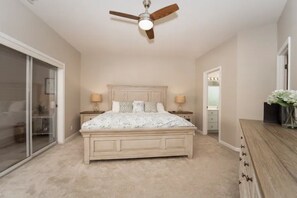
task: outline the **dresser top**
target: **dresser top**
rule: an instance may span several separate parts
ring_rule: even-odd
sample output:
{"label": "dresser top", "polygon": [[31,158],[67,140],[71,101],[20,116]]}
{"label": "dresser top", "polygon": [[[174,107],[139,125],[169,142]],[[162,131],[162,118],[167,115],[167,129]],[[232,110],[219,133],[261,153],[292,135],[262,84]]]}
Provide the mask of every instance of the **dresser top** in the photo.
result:
{"label": "dresser top", "polygon": [[274,198],[275,197],[297,197],[297,130],[286,129],[277,124],[263,123],[262,121],[248,120],[240,120],[241,127],[249,150],[251,159],[264,197]]}

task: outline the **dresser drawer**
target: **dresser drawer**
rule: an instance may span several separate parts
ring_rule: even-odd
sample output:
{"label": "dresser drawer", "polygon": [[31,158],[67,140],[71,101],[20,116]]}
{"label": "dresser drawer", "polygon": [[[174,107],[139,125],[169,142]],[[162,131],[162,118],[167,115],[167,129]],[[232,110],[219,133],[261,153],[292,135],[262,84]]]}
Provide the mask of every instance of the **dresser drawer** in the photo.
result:
{"label": "dresser drawer", "polygon": [[214,115],[208,114],[208,122],[217,122],[218,120],[218,116],[216,115]]}
{"label": "dresser drawer", "polygon": [[185,115],[178,115],[181,117],[185,119],[191,120],[190,119],[193,117],[190,115],[183,114]]}
{"label": "dresser drawer", "polygon": [[250,153],[244,138],[242,135],[241,139],[241,143],[240,148],[241,149],[239,157],[240,164],[239,169],[240,193],[240,197],[247,198],[245,197],[252,198],[261,198],[261,194],[259,188],[259,184],[258,184],[254,169],[253,164],[251,160]]}
{"label": "dresser drawer", "polygon": [[218,110],[208,110],[208,115],[213,115],[217,116],[218,114]]}
{"label": "dresser drawer", "polygon": [[82,121],[85,122],[91,120],[97,116],[98,115],[84,115]]}
{"label": "dresser drawer", "polygon": [[190,122],[192,122],[193,117],[192,114],[177,114],[178,116],[183,118]]}
{"label": "dresser drawer", "polygon": [[103,113],[106,113],[103,111],[83,111],[85,112],[80,112],[80,121],[81,125],[85,122],[91,120],[97,116]]}
{"label": "dresser drawer", "polygon": [[193,123],[193,112],[187,111],[167,111],[170,113],[176,115],[185,119],[188,121]]}
{"label": "dresser drawer", "polygon": [[216,123],[208,122],[208,130],[218,130],[218,124]]}

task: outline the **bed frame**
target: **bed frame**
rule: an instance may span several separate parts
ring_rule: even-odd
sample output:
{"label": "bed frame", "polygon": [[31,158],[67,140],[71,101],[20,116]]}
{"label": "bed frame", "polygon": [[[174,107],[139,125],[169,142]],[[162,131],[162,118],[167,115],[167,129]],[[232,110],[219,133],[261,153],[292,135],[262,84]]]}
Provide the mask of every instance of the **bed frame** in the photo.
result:
{"label": "bed frame", "polygon": [[[91,130],[81,129],[80,131],[84,139],[84,163],[89,164],[91,160],[119,159],[132,158],[164,157],[167,156],[188,156],[188,158],[193,158],[193,136],[195,135],[196,127],[181,127],[179,128],[171,128],[149,129],[145,128],[141,129],[109,129]],[[166,109],[167,93],[167,86],[135,86],[113,85],[108,85],[109,95],[109,106],[111,110],[112,101],[129,101],[138,100],[147,101],[162,102]]]}

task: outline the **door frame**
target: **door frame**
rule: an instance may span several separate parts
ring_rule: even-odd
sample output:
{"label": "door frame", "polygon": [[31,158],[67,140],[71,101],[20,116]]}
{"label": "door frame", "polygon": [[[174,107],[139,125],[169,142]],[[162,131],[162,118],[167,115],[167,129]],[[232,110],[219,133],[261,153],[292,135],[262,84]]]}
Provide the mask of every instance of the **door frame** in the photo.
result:
{"label": "door frame", "polygon": [[[22,53],[26,54],[26,55],[40,60],[55,66],[57,67],[57,88],[58,96],[57,101],[58,105],[57,112],[57,140],[56,140],[59,144],[63,144],[65,141],[65,71],[66,67],[65,64],[37,50],[1,32],[0,33],[0,44],[15,50]],[[0,173],[0,177],[1,177],[7,174],[18,167],[27,162],[42,152],[53,146],[57,142],[54,142],[49,145],[30,155],[30,156],[5,170]],[[27,144],[27,156],[29,154],[28,149],[32,151],[32,145]],[[27,102],[26,106],[27,110],[32,105]],[[27,81],[26,86],[27,90],[30,90],[30,88]],[[29,72],[27,71],[27,80],[31,78],[28,74]],[[27,137],[30,132],[27,127]],[[28,65],[29,60],[27,57],[27,65]],[[27,92],[27,99],[30,93]],[[27,66],[27,70],[31,68]],[[28,114],[26,117],[28,120]],[[29,120],[29,124],[32,122]],[[32,141],[29,142],[32,144]]]}
{"label": "door frame", "polygon": [[218,67],[208,70],[203,73],[203,129],[202,133],[203,135],[207,135],[208,133],[208,110],[207,108],[208,104],[208,74],[218,71],[219,73],[219,99],[218,112],[219,110],[218,117],[219,117],[218,122],[218,136],[219,136],[218,140],[220,143],[221,139],[221,104],[222,82],[222,68],[223,67],[219,66]]}
{"label": "door frame", "polygon": [[288,74],[287,78],[288,82],[288,90],[292,89],[291,88],[291,37],[288,37],[287,39],[281,47],[278,52],[277,59],[277,84],[276,89],[284,89],[284,74],[285,58],[285,54],[288,53]]}

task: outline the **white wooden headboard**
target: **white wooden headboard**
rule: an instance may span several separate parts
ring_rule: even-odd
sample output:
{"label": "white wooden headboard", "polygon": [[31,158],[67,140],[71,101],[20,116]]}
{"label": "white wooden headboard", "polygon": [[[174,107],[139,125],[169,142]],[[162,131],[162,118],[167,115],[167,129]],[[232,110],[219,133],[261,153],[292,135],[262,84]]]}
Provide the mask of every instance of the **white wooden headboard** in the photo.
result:
{"label": "white wooden headboard", "polygon": [[109,108],[110,110],[112,107],[112,101],[132,101],[137,100],[153,102],[162,102],[166,110],[167,94],[167,86],[139,86],[119,85],[108,85],[108,90],[109,98],[108,102]]}

